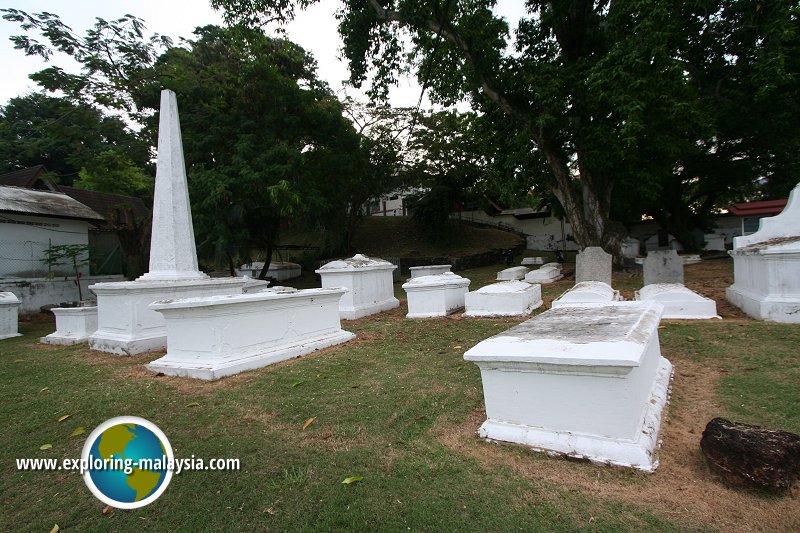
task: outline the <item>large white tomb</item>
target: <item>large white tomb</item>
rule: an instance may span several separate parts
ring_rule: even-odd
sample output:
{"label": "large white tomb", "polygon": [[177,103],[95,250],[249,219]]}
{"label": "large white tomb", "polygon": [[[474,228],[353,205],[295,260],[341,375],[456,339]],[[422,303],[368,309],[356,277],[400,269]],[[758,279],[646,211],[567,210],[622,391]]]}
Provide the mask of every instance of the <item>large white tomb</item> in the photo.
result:
{"label": "large white tomb", "polygon": [[[284,281],[302,276],[302,268],[300,264],[282,261],[271,261],[268,269],[267,276],[279,281]],[[246,276],[257,279],[263,268],[265,262],[254,262],[242,265],[235,271],[238,276]]]}
{"label": "large white tomb", "polygon": [[502,270],[497,273],[496,280],[499,281],[503,281],[520,280],[524,279],[529,270],[527,267],[521,266],[512,267]]}
{"label": "large white tomb", "polygon": [[521,265],[525,266],[542,265],[544,264],[544,257],[538,256],[534,257],[526,257],[521,260]]}
{"label": "large white tomb", "polygon": [[157,300],[242,293],[246,278],[210,278],[198,269],[196,251],[184,161],[176,96],[173,91],[165,90],[161,94],[159,125],[157,170],[155,184],[149,271],[133,282],[101,283],[88,286],[97,295],[98,317],[98,329],[89,339],[89,345],[93,349],[121,355],[129,355],[166,347],[166,333],[163,316],[150,309],[149,304]]}
{"label": "large white tomb", "polygon": [[561,272],[561,265],[555,266],[551,264],[547,264],[540,267],[539,269],[531,271],[525,275],[524,280],[525,282],[533,284],[545,284],[554,282],[560,280],[563,276]]}
{"label": "large white tomb", "polygon": [[323,288],[332,288],[343,287],[350,290],[341,298],[339,305],[341,318],[347,320],[352,320],[384,311],[399,307],[399,300],[394,296],[393,271],[398,267],[389,262],[381,259],[373,259],[361,254],[356,254],[351,258],[329,262],[316,271],[320,276]]}
{"label": "large white tomb", "polygon": [[449,272],[440,275],[424,276],[411,279],[402,286],[407,293],[408,309],[407,318],[424,318],[445,316],[464,308],[465,300],[470,280],[453,273]]}
{"label": "large white tomb", "polygon": [[487,419],[479,428],[479,436],[493,440],[522,444],[536,449],[651,472],[658,466],[656,451],[663,407],[667,402],[672,366],[661,354],[657,330],[661,313],[660,304],[631,302],[600,306],[552,309],[476,345],[464,355],[465,360],[475,362],[480,369],[483,385]]}
{"label": "large white tomb", "polygon": [[800,183],[791,192],[787,205],[781,214],[772,217],[762,218],[757,232],[750,235],[734,238],[734,249],[729,252],[734,262],[734,284],[726,290],[727,299],[755,319],[788,323],[800,323]]}
{"label": "large white tomb", "polygon": [[353,339],[355,335],[341,329],[338,303],[346,288],[297,290],[283,287],[279,289],[232,296],[217,296],[161,301],[151,304],[151,308],[165,317],[168,342],[167,354],[146,367],[152,371],[170,375],[212,380],[286,360]]}
{"label": "large white tomb", "polygon": [[586,281],[578,283],[560,296],[552,302],[552,308],[572,306],[580,306],[588,304],[603,304],[616,302],[623,300],[618,290],[615,290],[606,283],[597,281]]}
{"label": "large white tomb", "polygon": [[661,304],[665,307],[662,318],[669,319],[705,319],[718,318],[715,301],[700,295],[678,283],[659,283],[647,285],[635,293],[635,300],[642,301],[653,301]]}
{"label": "large white tomb", "polygon": [[433,275],[437,275],[446,273],[451,271],[452,265],[446,264],[448,265],[427,265],[410,267],[409,270],[411,278]]}
{"label": "large white tomb", "polygon": [[18,331],[18,314],[21,303],[14,293],[10,292],[0,292],[0,340],[8,338],[20,336],[21,335]]}
{"label": "large white tomb", "polygon": [[84,307],[58,308],[51,309],[56,319],[56,331],[44,337],[40,338],[40,342],[45,344],[64,345],[73,345],[87,342],[90,336],[96,331],[98,322],[97,317],[97,306],[86,306]]}
{"label": "large white tomb", "polygon": [[465,317],[525,316],[529,314],[535,309],[542,305],[541,287],[538,283],[533,285],[520,281],[512,280],[491,284],[465,295]]}

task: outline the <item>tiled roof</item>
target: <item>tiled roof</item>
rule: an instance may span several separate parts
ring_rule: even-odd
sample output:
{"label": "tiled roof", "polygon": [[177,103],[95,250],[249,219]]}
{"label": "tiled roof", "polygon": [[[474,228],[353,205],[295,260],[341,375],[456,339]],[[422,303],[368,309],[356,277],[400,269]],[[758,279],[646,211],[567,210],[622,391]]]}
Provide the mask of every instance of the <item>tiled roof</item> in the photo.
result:
{"label": "tiled roof", "polygon": [[0,186],[0,212],[15,213],[48,217],[67,218],[94,221],[102,221],[103,217],[85,205],[63,193],[41,191],[37,190],[10,186]]}
{"label": "tiled roof", "polygon": [[729,211],[734,214],[740,216],[775,215],[782,212],[787,203],[788,199],[781,199],[777,200],[772,200],[743,203],[739,203],[729,208]]}

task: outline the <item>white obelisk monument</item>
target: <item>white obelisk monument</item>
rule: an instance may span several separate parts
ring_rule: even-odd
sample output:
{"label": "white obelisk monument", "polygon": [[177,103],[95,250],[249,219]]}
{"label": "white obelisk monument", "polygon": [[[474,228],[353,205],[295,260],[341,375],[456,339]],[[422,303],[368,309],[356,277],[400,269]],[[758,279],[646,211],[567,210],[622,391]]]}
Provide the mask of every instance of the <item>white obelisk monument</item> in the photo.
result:
{"label": "white obelisk monument", "polygon": [[176,96],[171,90],[162,90],[159,124],[157,171],[155,184],[149,272],[131,282],[101,283],[90,286],[98,297],[98,329],[89,339],[90,348],[121,355],[129,355],[166,348],[166,332],[163,315],[148,308],[149,304],[157,300],[176,299],[204,296],[241,294],[246,278],[210,278],[198,269],[195,240],[189,198]]}

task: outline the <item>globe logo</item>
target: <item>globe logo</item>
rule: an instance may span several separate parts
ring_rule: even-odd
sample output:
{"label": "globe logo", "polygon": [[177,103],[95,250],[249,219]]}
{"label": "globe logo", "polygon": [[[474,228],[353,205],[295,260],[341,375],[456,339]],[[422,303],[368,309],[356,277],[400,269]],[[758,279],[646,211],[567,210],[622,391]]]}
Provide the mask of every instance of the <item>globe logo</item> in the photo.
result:
{"label": "globe logo", "polygon": [[152,503],[165,491],[172,477],[173,451],[164,433],[153,423],[140,417],[122,416],[107,420],[94,429],[83,446],[82,461],[86,468],[83,479],[90,490],[100,501],[119,509],[135,509]]}

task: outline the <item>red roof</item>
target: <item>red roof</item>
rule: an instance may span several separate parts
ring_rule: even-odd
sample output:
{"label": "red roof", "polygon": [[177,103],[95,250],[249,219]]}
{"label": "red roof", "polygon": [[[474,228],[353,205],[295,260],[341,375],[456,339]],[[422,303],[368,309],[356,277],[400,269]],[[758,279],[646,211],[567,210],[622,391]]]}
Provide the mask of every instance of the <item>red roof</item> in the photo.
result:
{"label": "red roof", "polygon": [[788,199],[781,199],[777,200],[772,200],[743,203],[739,203],[729,208],[729,211],[734,214],[740,216],[775,215],[782,212],[787,203]]}

